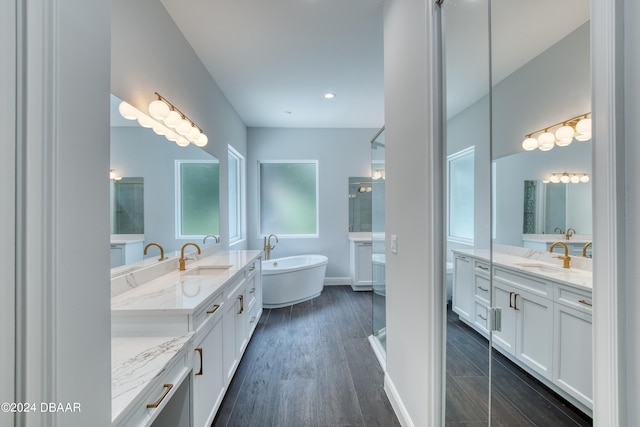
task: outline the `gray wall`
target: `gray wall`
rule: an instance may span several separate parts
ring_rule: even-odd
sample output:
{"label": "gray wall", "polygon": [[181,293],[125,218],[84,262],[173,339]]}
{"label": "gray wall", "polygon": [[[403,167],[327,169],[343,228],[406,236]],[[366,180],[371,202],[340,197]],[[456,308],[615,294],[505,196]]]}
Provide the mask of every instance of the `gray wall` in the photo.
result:
{"label": "gray wall", "polygon": [[[175,160],[212,160],[212,156],[196,146],[179,147],[175,143],[167,141],[163,136],[158,136],[150,129],[143,128],[139,126],[111,127],[111,158],[110,165],[124,177],[144,177],[144,227],[145,243],[154,242],[160,243],[166,252],[179,250],[188,240],[177,240],[175,226],[176,221],[175,208]],[[157,252],[155,248],[148,256],[157,258]],[[213,244],[213,239],[208,239],[207,245]]]}
{"label": "gray wall", "polygon": [[[228,247],[228,169],[227,144],[231,145],[246,158],[246,127],[166,11],[159,0],[112,0],[112,27],[111,90],[117,96],[143,111],[147,111],[147,107],[157,90],[200,126],[209,138],[209,144],[203,149],[220,160],[220,228],[223,247]],[[234,245],[234,249],[243,249],[245,244]]]}
{"label": "gray wall", "polygon": [[327,278],[349,278],[348,205],[348,177],[353,176],[370,176],[371,149],[370,140],[378,129],[296,129],[274,128],[248,128],[248,135],[247,183],[248,227],[248,239],[250,249],[262,249],[264,240],[258,235],[257,162],[267,160],[318,160],[319,190],[319,238],[281,238],[272,254],[273,258],[302,254],[315,253],[328,256]]}

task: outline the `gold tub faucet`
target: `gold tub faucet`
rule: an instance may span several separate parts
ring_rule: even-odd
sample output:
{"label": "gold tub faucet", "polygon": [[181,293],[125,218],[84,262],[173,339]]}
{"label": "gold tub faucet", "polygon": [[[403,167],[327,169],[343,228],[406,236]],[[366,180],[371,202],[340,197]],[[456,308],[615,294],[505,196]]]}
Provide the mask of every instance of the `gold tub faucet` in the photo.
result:
{"label": "gold tub faucet", "polygon": [[186,247],[192,245],[190,246],[194,246],[197,250],[197,253],[200,254],[201,252],[200,248],[196,243],[192,242],[188,242],[183,245],[181,251],[181,257],[179,260],[179,270],[184,272],[185,268],[185,263],[184,252]]}
{"label": "gold tub faucet", "polygon": [[567,268],[566,269],[570,268],[570,261],[571,259],[569,255],[569,250],[567,245],[563,242],[558,241],[553,243],[550,248],[550,252],[552,253],[555,247],[559,245],[563,247],[565,252],[565,256],[558,256],[556,257],[562,260],[563,260],[563,268]]}
{"label": "gold tub faucet", "polygon": [[275,248],[275,244],[271,246],[271,238],[274,237],[277,244],[278,243],[279,243],[278,237],[274,234],[270,234],[267,238],[267,236],[264,237],[264,245],[263,249],[265,253],[265,259],[268,260],[271,258],[271,251]]}

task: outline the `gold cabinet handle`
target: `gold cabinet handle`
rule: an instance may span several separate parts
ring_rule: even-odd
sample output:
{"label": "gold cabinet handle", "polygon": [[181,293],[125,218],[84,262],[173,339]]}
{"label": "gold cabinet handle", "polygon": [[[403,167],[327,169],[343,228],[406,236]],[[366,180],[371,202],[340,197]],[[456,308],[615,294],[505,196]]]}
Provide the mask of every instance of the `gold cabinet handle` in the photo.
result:
{"label": "gold cabinet handle", "polygon": [[251,288],[249,292],[252,294],[255,293],[256,289],[257,288]]}
{"label": "gold cabinet handle", "polygon": [[477,267],[483,270],[488,271],[489,269],[490,268],[480,265],[477,266]]}
{"label": "gold cabinet handle", "polygon": [[249,269],[250,273],[251,272],[255,271],[255,267],[256,269],[255,265],[252,265]]}
{"label": "gold cabinet handle", "polygon": [[200,359],[200,369],[197,373],[193,374],[196,376],[203,375],[203,349],[201,348],[195,348],[195,351],[199,353]]}
{"label": "gold cabinet handle", "polygon": [[244,310],[244,296],[242,295],[240,295],[237,297],[240,301],[240,309],[237,314],[242,314]]}
{"label": "gold cabinet handle", "polygon": [[487,319],[487,318],[480,314],[476,315],[482,319],[482,320],[486,321]]}
{"label": "gold cabinet handle", "polygon": [[250,323],[252,323],[256,320],[256,316],[252,316],[251,321],[250,319]]}
{"label": "gold cabinet handle", "polygon": [[489,289],[487,288],[483,288],[483,287],[478,285],[477,288],[481,290],[481,291],[488,292]]}
{"label": "gold cabinet handle", "polygon": [[214,304],[212,308],[212,310],[205,312],[208,314],[212,314],[216,312],[219,309],[220,305],[218,304]]}
{"label": "gold cabinet handle", "polygon": [[520,294],[514,293],[514,303],[513,307],[515,310],[519,310],[517,306],[517,298],[519,295]]}
{"label": "gold cabinet handle", "polygon": [[583,299],[580,299],[578,302],[582,304],[587,306],[592,307],[592,303],[590,303],[587,301]]}
{"label": "gold cabinet handle", "polygon": [[513,299],[513,294],[514,294],[513,292],[509,292],[509,297],[510,299],[509,304],[509,308],[513,308],[512,297]]}
{"label": "gold cabinet handle", "polygon": [[149,404],[147,404],[147,408],[157,408],[168,394],[173,387],[173,384],[164,384],[165,391],[164,392],[156,402]]}

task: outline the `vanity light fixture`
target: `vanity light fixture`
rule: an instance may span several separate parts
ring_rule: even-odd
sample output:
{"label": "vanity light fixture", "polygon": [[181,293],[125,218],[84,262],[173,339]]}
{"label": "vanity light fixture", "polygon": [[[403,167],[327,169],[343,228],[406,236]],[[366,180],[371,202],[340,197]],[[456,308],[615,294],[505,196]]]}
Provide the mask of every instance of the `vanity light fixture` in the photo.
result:
{"label": "vanity light fixture", "polygon": [[149,104],[149,115],[145,114],[123,100],[118,107],[120,113],[125,119],[132,120],[137,120],[139,124],[143,127],[152,129],[155,133],[162,136],[182,147],[193,144],[199,147],[204,147],[208,142],[208,138],[201,129],[190,119],[176,107],[157,92],[154,93],[158,98]]}
{"label": "vanity light fixture", "polygon": [[113,180],[118,181],[122,179],[122,176],[121,176],[117,174],[115,169],[110,169],[110,173],[109,176],[110,180]]}
{"label": "vanity light fixture", "polygon": [[543,183],[586,183],[590,181],[589,175],[585,173],[570,173],[564,172],[562,173],[553,173],[542,180]]}
{"label": "vanity light fixture", "polygon": [[[548,151],[554,148],[556,145],[562,147],[567,146],[572,143],[574,138],[579,141],[585,141],[590,140],[592,135],[591,124],[591,113],[589,112],[549,126],[526,135],[522,145],[523,149],[527,151],[538,149],[542,151]],[[536,139],[535,135],[538,135]]]}

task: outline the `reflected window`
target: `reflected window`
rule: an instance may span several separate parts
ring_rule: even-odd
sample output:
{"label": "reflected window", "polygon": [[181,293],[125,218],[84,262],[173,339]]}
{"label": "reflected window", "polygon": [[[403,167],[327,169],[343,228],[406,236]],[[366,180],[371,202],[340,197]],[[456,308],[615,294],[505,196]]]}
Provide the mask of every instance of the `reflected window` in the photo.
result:
{"label": "reflected window", "polygon": [[449,240],[472,244],[474,239],[474,146],[451,155],[447,159],[448,183],[447,201],[448,203],[448,236]]}
{"label": "reflected window", "polygon": [[177,239],[200,238],[208,234],[219,235],[219,165],[217,161],[204,160],[200,161],[188,160],[176,160],[176,207]]}
{"label": "reflected window", "polygon": [[287,235],[293,237],[318,237],[318,161],[287,161],[259,162],[259,235],[266,235],[274,233],[280,236]]}
{"label": "reflected window", "polygon": [[244,240],[245,236],[245,209],[244,209],[246,197],[245,170],[245,159],[242,155],[229,145],[228,150],[229,210],[229,240],[231,244]]}

